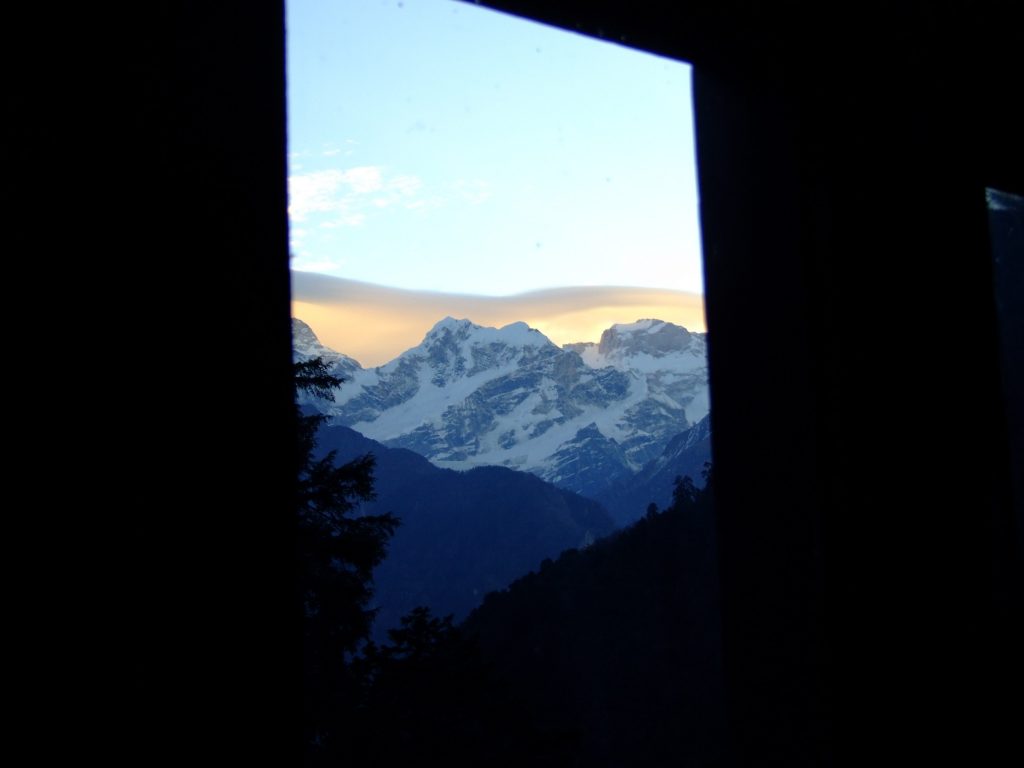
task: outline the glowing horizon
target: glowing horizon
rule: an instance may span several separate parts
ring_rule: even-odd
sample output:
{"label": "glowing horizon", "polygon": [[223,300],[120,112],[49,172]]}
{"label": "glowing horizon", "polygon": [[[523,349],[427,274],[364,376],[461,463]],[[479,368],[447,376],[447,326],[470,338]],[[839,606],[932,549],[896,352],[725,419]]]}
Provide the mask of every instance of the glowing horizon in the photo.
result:
{"label": "glowing horizon", "polygon": [[559,347],[567,343],[599,341],[601,333],[615,323],[630,323],[647,317],[671,322],[697,332],[705,331],[703,297],[695,293],[662,289],[608,286],[581,286],[534,291],[499,297],[398,289],[307,272],[292,272],[292,315],[307,323],[324,345],[353,358],[366,368],[382,365],[420,343],[433,325],[446,316],[468,319],[480,326],[499,327],[521,321],[538,330]]}

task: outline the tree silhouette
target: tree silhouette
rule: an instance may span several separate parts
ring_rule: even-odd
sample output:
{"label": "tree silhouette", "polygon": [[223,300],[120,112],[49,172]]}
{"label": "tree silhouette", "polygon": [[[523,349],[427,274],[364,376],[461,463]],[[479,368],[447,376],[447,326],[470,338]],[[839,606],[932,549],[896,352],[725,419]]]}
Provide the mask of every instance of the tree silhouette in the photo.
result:
{"label": "tree silhouette", "polygon": [[[682,509],[694,505],[698,499],[699,493],[692,478],[688,475],[683,477],[677,475],[674,481],[673,496],[670,508],[675,509]],[[705,468],[705,472],[709,471]]]}
{"label": "tree silhouette", "polygon": [[[373,498],[373,455],[368,454],[336,467],[334,450],[318,459],[315,455],[317,429],[327,418],[321,414],[303,413],[297,404],[297,475],[296,504],[297,518],[298,602],[301,609],[303,636],[304,749],[307,765],[334,760],[351,728],[362,685],[350,662],[350,656],[369,635],[375,611],[367,607],[372,594],[372,571],[386,555],[386,545],[400,521],[393,515],[358,515],[358,504]],[[320,358],[295,364],[296,396],[301,391],[319,398],[333,400],[332,390],[343,382],[331,373]]]}
{"label": "tree silhouette", "polygon": [[510,696],[507,685],[481,657],[478,644],[453,624],[452,616],[434,617],[428,607],[417,607],[401,619],[401,627],[388,630],[389,642],[382,645],[368,643],[355,663],[366,686],[359,739],[352,752],[346,755],[348,765],[364,768],[385,768],[413,764],[443,765],[452,768],[511,768],[526,765],[572,765],[564,761],[547,760],[553,749],[533,727],[531,711],[524,700]]}

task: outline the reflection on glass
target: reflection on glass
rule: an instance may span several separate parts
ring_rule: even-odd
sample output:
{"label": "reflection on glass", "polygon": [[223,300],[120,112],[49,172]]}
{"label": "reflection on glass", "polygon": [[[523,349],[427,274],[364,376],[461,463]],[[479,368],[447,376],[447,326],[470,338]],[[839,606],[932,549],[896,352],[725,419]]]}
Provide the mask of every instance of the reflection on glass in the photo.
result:
{"label": "reflection on glass", "polygon": [[989,226],[999,326],[1004,395],[1010,443],[1012,489],[1018,539],[1018,560],[1024,555],[1024,405],[1021,394],[1024,390],[1024,272],[1024,197],[989,188],[986,192],[989,216]]}

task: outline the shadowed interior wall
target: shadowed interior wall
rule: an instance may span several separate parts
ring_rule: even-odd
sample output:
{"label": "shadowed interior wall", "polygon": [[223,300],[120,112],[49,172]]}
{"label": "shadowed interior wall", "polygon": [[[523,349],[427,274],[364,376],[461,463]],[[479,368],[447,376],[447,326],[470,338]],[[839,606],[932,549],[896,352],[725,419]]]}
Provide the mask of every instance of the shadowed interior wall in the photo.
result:
{"label": "shadowed interior wall", "polygon": [[[1012,726],[1021,671],[1014,645],[1021,639],[1020,553],[1013,546],[1004,408],[1000,389],[983,187],[999,178],[1020,190],[1021,150],[1011,137],[1023,128],[1007,98],[1019,73],[1020,30],[1007,6],[840,6],[824,10],[802,3],[750,10],[731,4],[647,4],[639,8],[609,2],[544,4],[512,1],[492,5],[692,62],[705,261],[714,436],[733,761],[739,764],[860,764],[885,750],[907,759],[931,754],[987,760],[1013,748]],[[768,329],[784,329],[792,342],[782,347],[765,343]]]}
{"label": "shadowed interior wall", "polygon": [[[1019,554],[1012,546],[1009,488],[984,200],[986,184],[1021,194],[1020,119],[1012,114],[1022,35],[1003,5],[842,4],[826,17],[806,3],[752,11],[733,3],[509,2],[489,4],[693,62],[705,260],[732,754],[733,765],[859,765],[882,754],[921,759],[952,755],[976,764],[1021,753],[1014,732],[1022,687]],[[186,753],[203,744],[209,754],[261,757],[289,746],[293,629],[288,607],[290,463],[288,289],[285,205],[283,12],[281,3],[232,3],[165,10],[162,19],[174,42],[168,56],[150,62],[161,87],[144,95],[163,125],[158,137],[163,184],[152,224],[161,231],[158,299],[146,316],[175,359],[163,434],[189,438],[196,447],[185,462],[170,449],[157,450],[159,486],[182,512],[168,528],[149,523],[143,532],[154,541],[147,577],[159,584],[160,610],[150,612],[142,701],[151,702],[139,741]],[[230,333],[235,354],[257,373],[240,383],[225,377],[221,350],[210,345],[210,326]],[[784,350],[765,347],[765,328],[784,327],[793,340]],[[193,704],[181,728],[168,701],[185,694]],[[209,418],[215,403],[231,403],[224,418]]]}

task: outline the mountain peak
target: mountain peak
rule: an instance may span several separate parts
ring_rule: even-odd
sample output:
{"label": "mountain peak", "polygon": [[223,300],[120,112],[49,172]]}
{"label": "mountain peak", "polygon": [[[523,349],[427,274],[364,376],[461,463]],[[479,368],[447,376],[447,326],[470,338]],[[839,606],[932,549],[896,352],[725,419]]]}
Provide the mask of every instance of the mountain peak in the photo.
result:
{"label": "mountain peak", "polygon": [[426,335],[421,346],[451,339],[460,341],[467,340],[472,344],[486,344],[501,343],[518,347],[555,346],[544,334],[521,321],[514,322],[499,328],[479,325],[466,318],[460,319],[447,316],[435,324]]}
{"label": "mountain peak", "polygon": [[306,360],[320,357],[327,364],[348,371],[362,368],[357,361],[322,344],[316,334],[310,326],[299,318],[292,317],[292,335],[293,357],[298,360]]}
{"label": "mountain peak", "polygon": [[599,353],[603,356],[611,354],[619,350],[633,354],[643,352],[657,356],[684,350],[690,345],[692,334],[684,327],[656,319],[641,319],[629,324],[616,324],[603,332],[598,348]]}
{"label": "mountain peak", "polygon": [[613,330],[620,334],[630,334],[640,332],[654,333],[667,323],[657,319],[649,318],[647,319],[640,319],[633,323],[623,324],[613,324],[609,330]]}
{"label": "mountain peak", "polygon": [[481,328],[468,319],[457,319],[451,316],[447,316],[440,320],[428,331],[427,336],[436,335],[446,330],[453,332],[464,329],[474,329]]}
{"label": "mountain peak", "polygon": [[539,333],[536,329],[532,329],[528,324],[522,321],[517,321],[506,325],[501,328],[502,331],[508,330],[513,331],[535,331]]}
{"label": "mountain peak", "polygon": [[310,326],[299,318],[292,317],[292,334],[294,339],[300,339],[307,343],[311,342],[315,342],[319,343],[319,340],[315,333]]}

